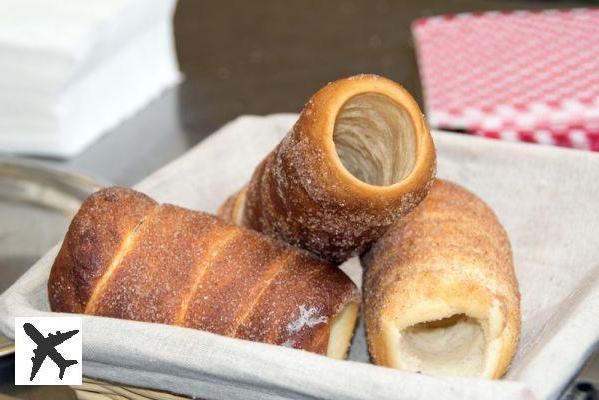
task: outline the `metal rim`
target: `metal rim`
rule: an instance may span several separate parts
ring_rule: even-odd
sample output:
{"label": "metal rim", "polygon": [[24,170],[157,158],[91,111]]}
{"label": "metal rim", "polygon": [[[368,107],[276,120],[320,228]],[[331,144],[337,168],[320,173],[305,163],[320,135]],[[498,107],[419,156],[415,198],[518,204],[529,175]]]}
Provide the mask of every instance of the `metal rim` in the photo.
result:
{"label": "metal rim", "polygon": [[[108,185],[85,176],[50,166],[40,161],[4,156],[0,156],[0,199],[36,205],[40,207],[57,211],[66,216],[70,216],[76,211],[83,200],[90,194]],[[14,353],[14,342],[0,334],[0,358],[7,356]]]}

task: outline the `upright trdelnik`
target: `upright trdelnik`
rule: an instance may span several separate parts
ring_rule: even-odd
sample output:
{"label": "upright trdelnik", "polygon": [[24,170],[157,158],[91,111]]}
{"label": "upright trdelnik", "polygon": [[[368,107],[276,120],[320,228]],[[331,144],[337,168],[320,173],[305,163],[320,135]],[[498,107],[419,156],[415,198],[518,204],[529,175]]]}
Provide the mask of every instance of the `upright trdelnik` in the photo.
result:
{"label": "upright trdelnik", "polygon": [[331,83],[320,90],[308,101],[291,131],[256,169],[248,185],[224,204],[218,214],[225,219],[262,232],[307,250],[331,262],[338,263],[367,249],[392,223],[415,207],[426,195],[435,172],[435,150],[427,125],[417,104],[405,89],[391,80],[374,75],[359,75]]}

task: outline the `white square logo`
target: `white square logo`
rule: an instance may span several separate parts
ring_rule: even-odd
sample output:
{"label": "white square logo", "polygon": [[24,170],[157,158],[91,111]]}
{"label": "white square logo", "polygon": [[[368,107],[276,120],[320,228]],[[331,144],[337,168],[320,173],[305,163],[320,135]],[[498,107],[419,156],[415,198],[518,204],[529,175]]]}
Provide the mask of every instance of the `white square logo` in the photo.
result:
{"label": "white square logo", "polygon": [[15,385],[82,385],[82,322],[80,317],[15,317]]}

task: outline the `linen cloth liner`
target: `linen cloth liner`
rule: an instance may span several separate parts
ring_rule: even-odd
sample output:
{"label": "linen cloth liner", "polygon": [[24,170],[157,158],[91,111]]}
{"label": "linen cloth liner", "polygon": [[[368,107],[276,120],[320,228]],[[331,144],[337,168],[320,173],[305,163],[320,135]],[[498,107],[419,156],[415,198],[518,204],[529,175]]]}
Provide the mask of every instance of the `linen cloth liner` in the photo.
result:
{"label": "linen cloth liner", "polygon": [[[591,353],[599,338],[599,248],[595,243],[599,226],[599,154],[522,144],[493,142],[478,138],[436,132],[434,136],[438,153],[438,175],[458,182],[482,197],[495,210],[511,238],[522,297],[523,325],[519,350],[505,379],[497,381],[465,378],[439,378],[369,365],[362,326],[356,333],[349,361],[340,361],[293,349],[239,340],[185,328],[89,316],[83,316],[84,374],[91,377],[205,398],[250,399],[308,398],[351,399],[443,398],[447,399],[482,398],[534,399],[557,396]],[[283,137],[298,116],[291,114],[280,114],[265,117],[243,116],[226,125],[180,158],[151,175],[135,187],[159,201],[214,212],[221,202],[249,179],[254,167]],[[58,249],[58,245],[32,267],[26,274],[0,297],[0,331],[13,338],[15,316],[48,316],[46,283],[49,271]],[[354,280],[360,283],[360,268],[355,258],[343,266]]]}

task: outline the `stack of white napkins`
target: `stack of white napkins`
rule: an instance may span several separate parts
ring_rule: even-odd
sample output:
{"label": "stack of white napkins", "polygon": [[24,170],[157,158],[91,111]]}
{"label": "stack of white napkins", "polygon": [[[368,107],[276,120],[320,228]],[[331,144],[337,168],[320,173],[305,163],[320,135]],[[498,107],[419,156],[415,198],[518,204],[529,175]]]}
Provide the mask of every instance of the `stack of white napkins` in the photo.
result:
{"label": "stack of white napkins", "polygon": [[180,78],[173,41],[172,18],[177,0],[62,0],[58,2],[46,0],[0,0],[0,151],[66,157],[75,155],[100,136],[145,105],[167,87],[177,82]]}

